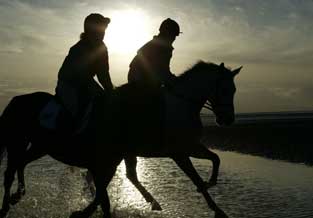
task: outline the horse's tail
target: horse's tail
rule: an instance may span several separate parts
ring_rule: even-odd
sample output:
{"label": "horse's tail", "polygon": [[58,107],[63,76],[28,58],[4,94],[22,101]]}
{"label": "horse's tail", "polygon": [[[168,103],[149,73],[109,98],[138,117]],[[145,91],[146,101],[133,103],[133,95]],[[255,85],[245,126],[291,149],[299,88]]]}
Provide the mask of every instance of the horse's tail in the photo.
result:
{"label": "horse's tail", "polygon": [[12,106],[12,102],[14,98],[13,98],[5,108],[1,116],[0,117],[0,166],[1,164],[1,163],[6,154],[6,150],[8,135],[9,131],[8,133],[7,118],[8,118],[10,113],[10,109]]}
{"label": "horse's tail", "polygon": [[14,134],[17,130],[16,126],[17,127],[19,127],[19,121],[21,113],[20,112],[26,104],[22,105],[21,106],[20,100],[20,96],[16,96],[12,98],[8,104],[4,109],[2,114],[0,117],[0,165],[7,152],[7,147],[9,143],[10,138],[14,137]]}
{"label": "horse's tail", "polygon": [[[7,143],[1,142],[0,143],[0,166],[1,164],[1,163],[5,155],[5,151],[6,149],[5,144]],[[2,136],[3,132],[3,124],[2,120],[3,120],[2,116],[0,116],[0,133]],[[0,138],[2,138],[1,135]]]}

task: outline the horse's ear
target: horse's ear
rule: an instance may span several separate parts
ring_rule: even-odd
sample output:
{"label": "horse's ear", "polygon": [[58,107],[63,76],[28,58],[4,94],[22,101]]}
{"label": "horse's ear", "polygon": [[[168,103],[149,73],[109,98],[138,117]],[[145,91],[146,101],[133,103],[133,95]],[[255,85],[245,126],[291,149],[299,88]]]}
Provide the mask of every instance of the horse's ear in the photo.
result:
{"label": "horse's ear", "polygon": [[235,76],[241,71],[241,70],[243,66],[240,67],[232,71],[234,77]]}
{"label": "horse's ear", "polygon": [[224,68],[224,63],[223,61],[220,65],[221,68]]}

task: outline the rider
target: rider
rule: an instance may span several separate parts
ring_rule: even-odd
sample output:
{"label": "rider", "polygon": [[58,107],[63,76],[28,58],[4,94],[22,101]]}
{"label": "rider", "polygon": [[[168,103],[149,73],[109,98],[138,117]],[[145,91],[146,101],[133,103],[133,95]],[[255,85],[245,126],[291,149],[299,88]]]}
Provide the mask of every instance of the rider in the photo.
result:
{"label": "rider", "polygon": [[172,45],[177,36],[181,33],[180,28],[177,22],[167,17],[161,24],[159,28],[159,34],[153,37],[153,39],[145,44],[138,50],[136,55],[130,64],[130,68],[128,74],[128,82],[133,83],[135,82],[148,85],[153,87],[157,87],[170,85],[172,80],[175,76],[170,70],[170,61],[172,57],[173,47]]}
{"label": "rider", "polygon": [[[58,76],[58,80],[56,90],[56,96],[72,116],[76,122],[80,123],[90,109],[92,102],[95,97],[109,92],[113,90],[113,85],[110,77],[109,70],[108,53],[107,48],[103,41],[106,28],[110,22],[109,18],[105,17],[100,14],[92,13],[85,18],[84,25],[84,31],[80,36],[80,40],[73,46],[72,46],[59,71]],[[100,82],[101,86],[94,80],[95,74],[99,82]]]}
{"label": "rider", "polygon": [[[177,77],[170,71],[170,61],[172,57],[173,47],[172,45],[176,38],[181,33],[180,28],[177,22],[167,17],[161,24],[159,28],[159,34],[155,36],[138,50],[136,55],[130,63],[128,75],[128,82],[131,84],[135,84],[139,87],[145,88],[143,93],[140,89],[141,100],[146,101],[145,111],[153,111],[154,116],[152,116],[143,112],[141,120],[145,120],[145,114],[147,119],[150,119],[150,123],[154,123],[152,131],[147,131],[152,134],[152,137],[157,136],[155,141],[159,141],[163,145],[165,141],[165,123],[166,111],[164,93],[163,87],[171,87],[173,79]],[[141,122],[138,119],[137,122]]]}

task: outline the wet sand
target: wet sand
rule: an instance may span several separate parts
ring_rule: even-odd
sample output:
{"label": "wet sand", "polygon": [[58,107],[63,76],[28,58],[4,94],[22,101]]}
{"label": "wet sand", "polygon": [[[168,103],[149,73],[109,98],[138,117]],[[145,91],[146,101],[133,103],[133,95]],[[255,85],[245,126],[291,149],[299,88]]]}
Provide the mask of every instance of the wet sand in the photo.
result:
{"label": "wet sand", "polygon": [[[304,165],[266,159],[258,157],[230,152],[216,151],[222,159],[219,184],[209,190],[212,197],[231,218],[267,218],[271,217],[280,218],[311,218],[313,213],[313,204],[312,200],[313,190],[312,184],[313,168]],[[140,158],[137,167],[138,175],[143,184],[161,204],[163,211],[157,212],[150,210],[150,205],[145,202],[143,198],[130,182],[125,178],[125,168],[123,162],[118,168],[117,172],[108,189],[112,205],[113,218],[207,218],[215,216],[208,208],[202,196],[198,193],[192,183],[175,164],[172,160],[165,158],[158,158],[148,159]],[[72,172],[67,166],[47,157],[45,157],[27,166],[26,173],[27,194],[20,203],[11,208],[8,218],[40,218],[44,217],[59,218],[69,217],[72,211],[84,208],[91,199],[87,191],[84,191],[84,182],[83,178],[84,170],[76,170]],[[207,178],[211,168],[211,161],[192,159],[193,163],[202,177]],[[100,207],[91,218],[99,218],[103,216]],[[0,183],[3,181],[4,164],[1,169]],[[0,186],[0,196],[3,196],[3,186]]]}
{"label": "wet sand", "polygon": [[228,127],[216,127],[212,122],[204,121],[206,125],[204,129],[204,140],[205,144],[212,148],[230,151],[235,151],[243,153],[257,155],[269,158],[291,161],[291,162],[304,163],[311,165],[313,164],[313,113],[287,113],[276,114],[267,117],[263,112],[263,117],[259,118],[254,114],[249,114],[244,117],[240,117],[238,122]]}

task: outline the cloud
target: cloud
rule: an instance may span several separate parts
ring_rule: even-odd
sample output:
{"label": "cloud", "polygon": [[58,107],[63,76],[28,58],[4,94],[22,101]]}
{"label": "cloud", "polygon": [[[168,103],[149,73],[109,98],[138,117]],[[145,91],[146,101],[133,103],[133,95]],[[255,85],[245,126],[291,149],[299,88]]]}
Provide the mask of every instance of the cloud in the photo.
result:
{"label": "cloud", "polygon": [[83,27],[83,20],[89,13],[96,12],[106,14],[110,14],[112,11],[129,7],[129,3],[125,3],[125,1],[118,1],[112,2],[96,0],[86,1],[76,1],[72,0],[66,1],[50,1],[28,0],[7,0],[0,3],[0,28],[1,30],[0,37],[2,44],[8,44],[7,48],[2,48],[1,52],[21,51],[27,52],[31,51],[37,53],[64,54],[67,52],[65,48],[69,47],[76,42]]}
{"label": "cloud", "polygon": [[287,99],[291,99],[294,98],[299,95],[300,91],[300,88],[298,87],[286,88],[288,87],[277,87],[275,88],[269,88],[269,92],[281,98]]}
{"label": "cloud", "polygon": [[23,52],[23,50],[21,48],[17,47],[16,47],[13,45],[5,45],[0,48],[0,53],[5,54],[18,54]]}
{"label": "cloud", "polygon": [[244,84],[237,84],[237,91],[235,99],[236,111],[255,112],[277,111],[298,110],[312,110],[313,106],[312,97],[313,99],[313,87],[309,82],[296,84],[291,83],[281,84],[274,84],[270,85],[266,83],[254,82],[256,83]]}
{"label": "cloud", "polygon": [[[276,1],[262,0],[251,1],[231,0],[192,1],[183,0],[148,2],[140,0],[134,1],[118,1],[112,2],[96,0],[86,1],[81,0],[57,1],[25,0],[13,0],[9,1],[2,1],[0,7],[1,26],[6,25],[12,26],[8,33],[15,35],[23,34],[11,48],[21,46],[20,50],[32,47],[28,42],[32,36],[35,50],[41,51],[40,46],[47,48],[47,51],[55,51],[54,41],[65,44],[71,42],[70,38],[76,39],[82,27],[81,22],[88,13],[94,11],[102,11],[109,14],[109,10],[120,9],[131,7],[138,7],[147,11],[150,16],[151,29],[157,31],[159,23],[166,17],[172,17],[181,23],[181,27],[184,33],[175,44],[186,55],[193,53],[197,58],[222,59],[233,62],[264,63],[268,62],[293,63],[306,63],[310,62],[308,55],[313,53],[313,48],[309,46],[313,44],[313,25],[311,21],[313,17],[313,1],[297,1],[297,5],[293,0],[280,0]],[[57,48],[58,52],[65,52]]]}
{"label": "cloud", "polygon": [[5,49],[1,48],[2,52],[9,52],[14,51],[23,52],[31,50],[39,52],[43,51],[47,47],[49,47],[50,41],[49,42],[50,34],[53,35],[53,30],[48,26],[55,24],[60,21],[58,17],[55,17],[53,11],[49,10],[43,10],[37,11],[33,8],[26,4],[14,0],[4,5],[0,6],[0,28],[1,26],[0,34],[0,38],[6,48]]}
{"label": "cloud", "polygon": [[54,1],[31,0],[30,0],[9,0],[11,1],[6,1],[8,5],[8,2],[11,2],[11,4],[22,4],[27,5],[33,8],[40,9],[58,10],[62,11],[67,10],[71,8],[75,7],[78,5],[80,6],[97,5],[101,4],[101,1],[97,0],[90,0],[88,1],[80,0]]}
{"label": "cloud", "polygon": [[207,1],[206,7],[202,7],[201,3],[195,4],[193,8],[185,12],[185,16],[180,17],[183,19],[182,26],[184,33],[181,40],[183,40],[180,45],[184,45],[184,52],[188,53],[192,52],[199,56],[215,59],[222,59],[233,62],[259,63],[302,64],[310,64],[311,61],[308,55],[313,52],[313,24],[311,21],[313,18],[313,1],[297,1],[297,5],[294,1],[234,1],[218,0],[220,1]]}

